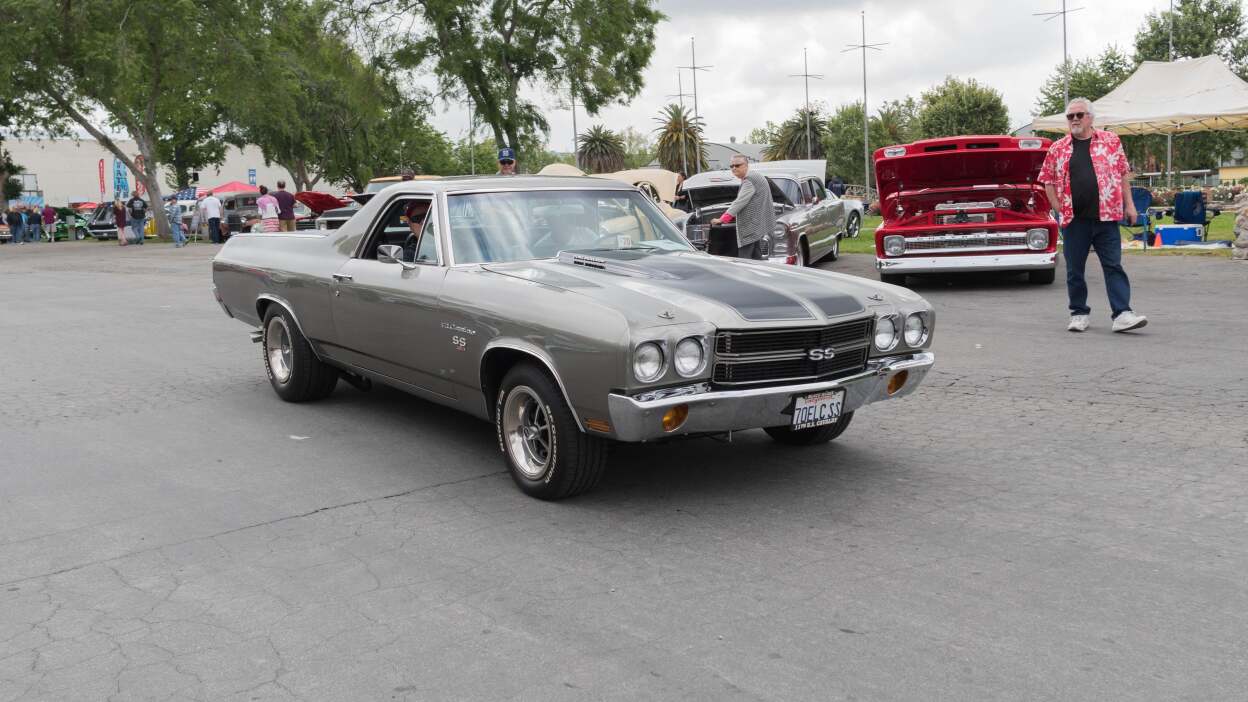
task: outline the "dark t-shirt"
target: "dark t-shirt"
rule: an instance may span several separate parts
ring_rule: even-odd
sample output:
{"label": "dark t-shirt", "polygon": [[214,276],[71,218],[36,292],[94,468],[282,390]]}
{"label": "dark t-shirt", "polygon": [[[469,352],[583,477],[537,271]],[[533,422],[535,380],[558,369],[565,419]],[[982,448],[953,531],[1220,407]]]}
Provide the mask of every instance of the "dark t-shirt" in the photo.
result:
{"label": "dark t-shirt", "polygon": [[1074,218],[1092,221],[1100,221],[1099,196],[1099,189],[1089,152],[1091,139],[1082,139],[1072,138],[1072,154],[1069,166],[1069,174]]}
{"label": "dark t-shirt", "polygon": [[136,197],[129,200],[126,204],[131,220],[143,220],[146,216],[148,205],[144,200]]}
{"label": "dark t-shirt", "polygon": [[285,190],[279,190],[269,193],[278,201],[278,218],[281,220],[295,220],[294,207],[296,201],[294,195]]}

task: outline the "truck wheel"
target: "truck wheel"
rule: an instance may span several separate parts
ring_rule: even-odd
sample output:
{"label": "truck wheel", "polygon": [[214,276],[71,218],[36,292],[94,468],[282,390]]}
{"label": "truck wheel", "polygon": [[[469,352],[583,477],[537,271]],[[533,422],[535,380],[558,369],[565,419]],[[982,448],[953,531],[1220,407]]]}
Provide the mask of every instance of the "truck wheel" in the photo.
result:
{"label": "truck wheel", "polygon": [[512,368],[503,379],[497,398],[494,415],[499,445],[507,468],[518,487],[529,496],[545,500],[556,500],[584,493],[594,487],[605,471],[607,442],[602,438],[587,435],[580,431],[558,386],[544,370],[530,363],[522,363]]}
{"label": "truck wheel", "polygon": [[322,399],[332,392],[339,378],[337,370],[317,359],[308,342],[292,319],[289,312],[279,304],[270,305],[264,316],[262,345],[266,372],[271,385],[279,397],[288,402],[302,402]]}
{"label": "truck wheel", "polygon": [[881,282],[899,286],[904,286],[906,277],[904,274],[889,274],[881,273],[879,276]]}
{"label": "truck wheel", "polygon": [[856,211],[851,213],[847,221],[846,234],[849,238],[856,238],[859,236],[861,229],[861,216]]}
{"label": "truck wheel", "polygon": [[1055,280],[1055,269],[1049,269],[1045,270],[1036,270],[1028,272],[1028,277],[1029,283],[1041,285],[1044,284],[1052,284]]}
{"label": "truck wheel", "polygon": [[781,444],[797,446],[806,446],[829,442],[843,433],[852,420],[854,412],[844,413],[835,423],[805,429],[795,430],[788,426],[772,427],[763,428],[772,439]]}

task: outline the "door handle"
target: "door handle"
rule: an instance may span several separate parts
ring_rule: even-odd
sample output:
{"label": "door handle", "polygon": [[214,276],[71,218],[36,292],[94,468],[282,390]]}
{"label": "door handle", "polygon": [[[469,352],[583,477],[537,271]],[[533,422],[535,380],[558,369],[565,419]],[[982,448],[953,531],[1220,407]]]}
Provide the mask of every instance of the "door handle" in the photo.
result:
{"label": "door handle", "polygon": [[338,282],[349,282],[353,281],[353,277],[348,274],[343,274],[335,273],[331,275],[333,279]]}

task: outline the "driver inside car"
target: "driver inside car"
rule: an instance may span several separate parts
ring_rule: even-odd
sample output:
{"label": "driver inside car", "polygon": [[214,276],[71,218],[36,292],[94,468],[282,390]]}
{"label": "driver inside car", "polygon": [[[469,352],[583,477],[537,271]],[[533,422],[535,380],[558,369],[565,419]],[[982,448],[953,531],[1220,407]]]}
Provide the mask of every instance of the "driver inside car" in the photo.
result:
{"label": "driver inside car", "polygon": [[414,262],[421,232],[425,218],[432,203],[427,200],[414,200],[405,208],[403,216],[409,229],[409,233],[403,242],[404,259],[409,262]]}

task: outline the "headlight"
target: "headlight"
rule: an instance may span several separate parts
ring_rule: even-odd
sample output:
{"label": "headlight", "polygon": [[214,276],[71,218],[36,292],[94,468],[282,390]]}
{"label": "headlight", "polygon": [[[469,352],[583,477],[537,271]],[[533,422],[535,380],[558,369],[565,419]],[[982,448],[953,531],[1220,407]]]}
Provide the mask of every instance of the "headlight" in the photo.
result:
{"label": "headlight", "polygon": [[771,252],[772,255],[779,254],[783,254],[787,253],[787,246],[788,230],[785,224],[781,223],[777,223],[773,229],[772,236],[773,242]]}
{"label": "headlight", "polygon": [[884,236],[884,249],[886,254],[894,256],[902,255],[905,251],[905,240],[903,236],[898,235]]}
{"label": "headlight", "polygon": [[683,377],[691,377],[696,375],[704,369],[706,364],[706,356],[703,344],[699,337],[689,337],[682,340],[677,344],[674,355],[673,364],[679,375]]}
{"label": "headlight", "polygon": [[905,322],[904,333],[904,339],[906,344],[911,347],[918,347],[927,341],[928,335],[928,331],[924,315],[920,313],[915,313],[908,316]]}
{"label": "headlight", "polygon": [[1047,248],[1049,243],[1049,233],[1047,229],[1041,228],[1034,228],[1027,230],[1027,244],[1030,249],[1042,250]]}
{"label": "headlight", "polygon": [[316,222],[316,229],[321,230],[328,230],[328,221],[318,218]]}
{"label": "headlight", "polygon": [[892,349],[896,344],[898,340],[898,331],[895,317],[877,317],[874,341],[874,347],[880,351],[887,351]]}
{"label": "headlight", "polygon": [[664,368],[664,354],[662,349],[657,343],[647,342],[638,346],[634,351],[633,364],[633,369],[636,379],[642,382],[652,382],[661,376]]}

